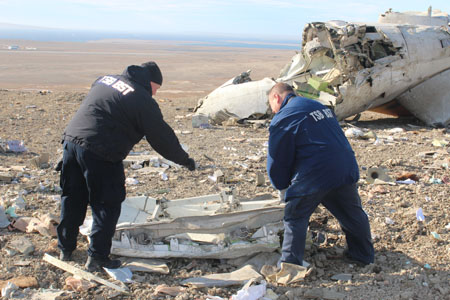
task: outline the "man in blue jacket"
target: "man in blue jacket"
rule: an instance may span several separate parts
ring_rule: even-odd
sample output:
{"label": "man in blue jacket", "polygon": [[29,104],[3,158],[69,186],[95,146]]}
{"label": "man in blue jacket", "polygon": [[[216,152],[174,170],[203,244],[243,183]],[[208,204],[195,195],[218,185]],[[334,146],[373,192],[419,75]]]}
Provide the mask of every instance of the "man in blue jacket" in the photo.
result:
{"label": "man in blue jacket", "polygon": [[186,167],[191,171],[195,170],[195,162],[182,148],[173,130],[164,120],[158,105],[153,98],[162,83],[162,75],[156,63],[148,62],[139,66],[135,65],[128,66],[122,75],[109,75],[98,78],[93,84],[90,91],[63,133],[63,156],[60,182],[62,187],[60,224],[57,228],[58,246],[61,251],[60,256],[61,260],[71,260],[72,253],[75,249],[80,226],[84,221],[88,204],[92,211],[93,221],[88,252],[89,256],[85,266],[88,271],[99,270],[103,267],[110,268],[118,268],[121,264],[120,260],[110,260],[109,255],[116,226],[121,210],[121,204],[125,198],[125,175],[122,161],[130,151],[144,136],[152,148],[167,159]]}
{"label": "man in blue jacket", "polygon": [[338,220],[346,236],[348,248],[345,253],[348,258],[365,265],[374,262],[374,250],[371,240],[370,227],[366,213],[363,211],[356,184],[359,178],[358,166],[352,149],[331,109],[314,100],[296,96],[291,86],[284,83],[277,83],[269,92],[269,103],[272,110],[275,114],[270,125],[269,145],[267,163],[268,174],[272,184],[278,190],[286,190],[285,196],[284,237],[282,248],[281,262],[303,265],[303,261],[306,235],[310,217],[319,204],[324,205]]}

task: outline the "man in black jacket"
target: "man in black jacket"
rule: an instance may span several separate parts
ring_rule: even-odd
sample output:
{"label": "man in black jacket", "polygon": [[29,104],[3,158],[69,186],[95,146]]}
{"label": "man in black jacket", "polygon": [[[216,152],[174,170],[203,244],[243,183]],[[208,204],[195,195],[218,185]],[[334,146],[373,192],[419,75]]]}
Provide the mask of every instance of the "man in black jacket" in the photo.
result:
{"label": "man in black jacket", "polygon": [[85,266],[90,271],[99,270],[103,267],[110,268],[120,268],[121,260],[111,260],[109,256],[114,232],[121,210],[121,204],[125,198],[125,176],[122,162],[136,143],[144,137],[155,150],[167,159],[186,167],[191,171],[195,170],[195,162],[182,148],[173,130],[164,120],[158,105],[153,98],[162,83],[162,75],[156,63],[148,62],[139,66],[131,65],[120,75],[109,75],[98,78],[93,84],[89,93],[63,133],[63,157],[60,182],[62,187],[61,208],[61,221],[57,229],[58,237],[58,246],[61,251],[60,256],[61,260],[71,260],[71,253],[75,250],[79,227],[84,221],[88,205],[91,206],[93,221],[88,252],[89,256]]}

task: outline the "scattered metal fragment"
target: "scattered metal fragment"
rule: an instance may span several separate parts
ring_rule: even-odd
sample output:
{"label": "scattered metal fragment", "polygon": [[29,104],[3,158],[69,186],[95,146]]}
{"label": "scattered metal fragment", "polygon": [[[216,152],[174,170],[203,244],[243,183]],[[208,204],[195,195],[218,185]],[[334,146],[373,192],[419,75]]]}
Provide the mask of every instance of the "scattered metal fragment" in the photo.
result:
{"label": "scattered metal fragment", "polygon": [[250,280],[254,279],[258,280],[262,278],[262,277],[251,265],[247,265],[239,269],[230,273],[214,274],[206,275],[201,277],[191,278],[182,281],[182,284],[198,288],[207,287],[221,287],[237,285],[241,285],[245,283]]}
{"label": "scattered metal fragment", "polygon": [[283,216],[283,205],[280,205],[278,199],[255,201],[238,201],[231,191],[225,191],[219,194],[168,201],[163,199],[159,200],[145,196],[141,197],[127,198],[122,205],[122,211],[112,243],[112,253],[117,255],[133,257],[152,258],[184,257],[191,258],[208,258],[225,259],[246,256],[261,252],[271,252],[281,247],[277,233],[282,227],[269,225],[281,221]]}

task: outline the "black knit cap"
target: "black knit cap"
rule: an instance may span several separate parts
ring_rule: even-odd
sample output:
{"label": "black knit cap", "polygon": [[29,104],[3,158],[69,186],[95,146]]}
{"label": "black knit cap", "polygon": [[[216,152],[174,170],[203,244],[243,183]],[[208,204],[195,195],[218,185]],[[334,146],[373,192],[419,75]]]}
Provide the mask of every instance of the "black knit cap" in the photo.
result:
{"label": "black knit cap", "polygon": [[158,66],[154,61],[152,61],[144,63],[140,66],[148,70],[150,74],[150,79],[151,81],[160,85],[162,85],[162,83],[163,79],[162,74]]}

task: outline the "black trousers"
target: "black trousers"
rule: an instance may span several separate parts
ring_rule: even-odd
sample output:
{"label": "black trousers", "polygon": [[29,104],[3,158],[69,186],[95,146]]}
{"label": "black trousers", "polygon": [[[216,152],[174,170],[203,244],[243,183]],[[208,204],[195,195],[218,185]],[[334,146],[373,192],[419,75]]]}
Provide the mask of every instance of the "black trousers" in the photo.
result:
{"label": "black trousers", "polygon": [[361,201],[357,189],[356,184],[350,184],[326,191],[322,191],[309,195],[292,198],[288,200],[285,207],[284,226],[285,229],[282,250],[281,262],[284,262],[302,265],[304,254],[307,230],[309,224],[309,220],[311,215],[319,204],[324,205],[338,220],[345,234],[348,247],[348,251],[351,257],[366,264],[374,263],[374,251],[368,218],[361,205]]}
{"label": "black trousers", "polygon": [[68,252],[75,250],[79,228],[84,222],[88,204],[92,211],[93,221],[88,252],[89,256],[98,257],[106,257],[110,254],[112,239],[121,210],[121,204],[125,198],[125,176],[122,162],[114,163],[102,160],[100,157],[76,144],[66,141],[63,146],[64,150],[60,181],[62,190],[60,223],[57,228],[58,246],[61,250]]}

